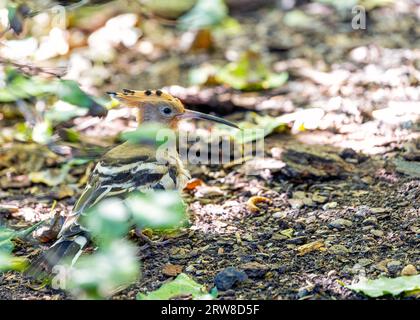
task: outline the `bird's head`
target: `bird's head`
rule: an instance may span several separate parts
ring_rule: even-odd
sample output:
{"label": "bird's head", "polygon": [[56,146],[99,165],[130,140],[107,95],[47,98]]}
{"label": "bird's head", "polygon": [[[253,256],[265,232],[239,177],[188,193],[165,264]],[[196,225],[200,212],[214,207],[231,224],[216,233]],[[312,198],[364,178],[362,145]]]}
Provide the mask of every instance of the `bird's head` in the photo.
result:
{"label": "bird's head", "polygon": [[151,122],[156,122],[171,128],[176,129],[180,120],[190,118],[208,120],[224,124],[233,127],[238,128],[238,126],[233,123],[218,117],[191,110],[186,109],[180,100],[160,90],[150,90],[138,91],[123,89],[123,92],[107,92],[110,96],[118,100],[125,106],[139,108],[138,119],[139,124]]}

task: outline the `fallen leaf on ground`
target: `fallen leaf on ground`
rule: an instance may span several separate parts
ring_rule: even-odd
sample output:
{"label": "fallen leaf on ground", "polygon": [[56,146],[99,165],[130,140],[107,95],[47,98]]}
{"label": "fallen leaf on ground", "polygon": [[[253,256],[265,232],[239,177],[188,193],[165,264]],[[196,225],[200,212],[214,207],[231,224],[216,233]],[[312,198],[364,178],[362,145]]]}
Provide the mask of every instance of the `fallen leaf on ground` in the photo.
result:
{"label": "fallen leaf on ground", "polygon": [[215,186],[211,186],[201,185],[203,186],[198,186],[196,189],[195,196],[198,198],[208,197],[221,196],[225,194],[219,187]]}
{"label": "fallen leaf on ground", "polygon": [[367,279],[363,279],[356,284],[345,286],[348,288],[355,291],[360,292],[368,296],[373,298],[382,296],[387,295],[397,295],[402,293],[411,291],[420,290],[420,274],[415,276],[403,276],[395,278],[388,278],[384,277],[377,279],[373,280]]}
{"label": "fallen leaf on ground", "polygon": [[211,294],[207,293],[204,286],[199,284],[192,279],[188,275],[181,273],[172,281],[168,283],[163,284],[160,288],[152,292],[145,294],[140,293],[136,296],[138,300],[167,300],[175,297],[191,295],[193,299],[200,300],[210,300],[214,298]]}
{"label": "fallen leaf on ground", "polygon": [[319,240],[299,246],[297,249],[299,253],[297,254],[301,256],[316,250],[323,251],[325,251],[326,250],[325,245],[323,240]]}
{"label": "fallen leaf on ground", "polygon": [[253,212],[259,212],[260,210],[260,208],[256,205],[260,203],[265,203],[270,204],[272,203],[271,199],[265,198],[267,197],[258,196],[254,196],[250,198],[249,198],[247,202],[247,206],[250,211]]}
{"label": "fallen leaf on ground", "polygon": [[28,228],[23,230],[17,231],[7,228],[3,226],[0,226],[0,252],[9,253],[11,253],[14,247],[14,245],[12,241],[14,239],[22,239],[24,238],[31,233],[42,224],[45,222],[41,221]]}
{"label": "fallen leaf on ground", "polygon": [[180,265],[167,264],[163,267],[162,272],[163,274],[167,276],[176,276],[182,272],[183,267]]}
{"label": "fallen leaf on ground", "polygon": [[288,229],[287,229],[280,231],[280,234],[285,236],[289,238],[292,238],[294,231],[294,229],[290,228]]}
{"label": "fallen leaf on ground", "polygon": [[63,183],[68,175],[69,169],[70,171],[70,166],[66,165],[59,170],[55,169],[49,169],[42,171],[36,172],[32,172],[29,174],[29,178],[32,182],[37,183],[42,183],[48,186],[55,186],[60,184]]}
{"label": "fallen leaf on ground", "polygon": [[49,225],[45,225],[41,227],[34,232],[34,238],[38,239],[40,242],[45,243],[50,241],[56,239],[59,233],[64,222],[64,217],[59,214],[61,213],[57,212],[54,216],[49,222]]}
{"label": "fallen leaf on ground", "polygon": [[1,205],[0,206],[0,214],[8,214],[15,213],[19,211],[19,208],[17,206],[11,205],[3,204]]}
{"label": "fallen leaf on ground", "polygon": [[201,179],[195,178],[193,178],[187,183],[184,189],[187,190],[193,190],[197,188],[199,186],[204,185],[204,183]]}

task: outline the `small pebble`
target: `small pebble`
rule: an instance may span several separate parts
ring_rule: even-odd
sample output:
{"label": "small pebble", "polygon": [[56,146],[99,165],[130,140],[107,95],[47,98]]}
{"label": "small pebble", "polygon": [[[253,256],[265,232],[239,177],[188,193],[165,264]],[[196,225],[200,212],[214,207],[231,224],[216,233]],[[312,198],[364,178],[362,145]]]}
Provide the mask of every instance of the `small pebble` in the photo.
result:
{"label": "small pebble", "polygon": [[249,277],[254,278],[261,278],[265,276],[269,269],[267,266],[262,264],[258,262],[250,262],[243,264],[241,267],[241,269],[243,269]]}
{"label": "small pebble", "polygon": [[382,237],[384,234],[384,232],[380,230],[375,229],[371,229],[373,230],[370,230],[370,233],[378,237]]}
{"label": "small pebble", "polygon": [[292,208],[293,209],[299,209],[303,207],[304,205],[304,204],[303,200],[299,199],[289,199],[288,202]]}
{"label": "small pebble", "polygon": [[303,236],[298,236],[300,237],[295,237],[288,240],[287,239],[287,243],[299,245],[305,244],[307,241],[307,237]]}
{"label": "small pebble", "polygon": [[272,217],[274,218],[283,219],[287,217],[287,213],[285,212],[277,212],[273,213]]}
{"label": "small pebble", "polygon": [[358,157],[357,152],[354,150],[350,148],[346,148],[340,152],[340,157],[346,160],[351,159],[357,159]]}
{"label": "small pebble", "polygon": [[349,253],[349,249],[347,249],[344,245],[336,244],[338,245],[334,245],[329,248],[328,247],[328,251],[334,254],[339,255],[345,255]]}
{"label": "small pebble", "polygon": [[339,230],[342,230],[346,228],[346,227],[350,227],[352,226],[352,222],[348,220],[344,219],[337,219],[330,222],[328,226],[331,228],[335,228]]}
{"label": "small pebble", "polygon": [[359,206],[357,211],[355,212],[355,216],[363,218],[367,216],[372,213],[369,207],[362,205],[364,206]]}
{"label": "small pebble", "polygon": [[233,267],[228,267],[221,271],[217,274],[214,280],[215,285],[219,291],[220,290],[225,291],[230,289],[236,284],[245,281],[248,277],[246,273],[237,269]]}
{"label": "small pebble", "polygon": [[297,294],[298,299],[301,299],[310,294],[310,292],[305,288],[301,289],[300,289]]}
{"label": "small pebble", "polygon": [[322,203],[320,204],[327,202],[328,198],[327,196],[324,196],[317,193],[315,193],[314,195],[313,193],[312,200],[317,203]]}
{"label": "small pebble", "polygon": [[384,208],[371,208],[371,212],[375,213],[376,214],[384,213],[388,212],[388,209]]}
{"label": "small pebble", "polygon": [[417,270],[415,266],[411,264],[409,264],[402,269],[401,274],[403,276],[411,276],[416,275],[418,274]]}
{"label": "small pebble", "polygon": [[333,209],[337,207],[338,205],[338,203],[336,202],[329,202],[325,204],[324,204],[322,208],[323,208],[323,210]]}
{"label": "small pebble", "polygon": [[365,225],[371,225],[376,226],[378,221],[377,222],[377,218],[375,217],[370,217],[366,218],[365,220],[363,220],[362,224]]}
{"label": "small pebble", "polygon": [[358,260],[358,264],[362,266],[363,267],[367,266],[373,263],[374,262],[370,259],[364,258],[362,258]]}
{"label": "small pebble", "polygon": [[387,268],[390,274],[396,274],[401,268],[401,262],[396,260],[393,260],[387,263]]}
{"label": "small pebble", "polygon": [[193,265],[190,265],[186,267],[185,271],[188,272],[193,272],[195,269]]}

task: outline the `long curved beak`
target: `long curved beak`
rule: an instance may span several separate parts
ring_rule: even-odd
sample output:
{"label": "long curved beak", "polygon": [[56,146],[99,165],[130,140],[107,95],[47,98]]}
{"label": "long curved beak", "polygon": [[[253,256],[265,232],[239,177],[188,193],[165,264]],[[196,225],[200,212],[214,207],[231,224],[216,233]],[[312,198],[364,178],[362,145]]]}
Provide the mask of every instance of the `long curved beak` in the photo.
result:
{"label": "long curved beak", "polygon": [[186,109],[184,113],[179,116],[178,117],[182,119],[190,119],[192,118],[197,119],[208,120],[227,125],[228,126],[240,129],[237,125],[231,122],[226,120],[219,117],[214,116],[196,111]]}

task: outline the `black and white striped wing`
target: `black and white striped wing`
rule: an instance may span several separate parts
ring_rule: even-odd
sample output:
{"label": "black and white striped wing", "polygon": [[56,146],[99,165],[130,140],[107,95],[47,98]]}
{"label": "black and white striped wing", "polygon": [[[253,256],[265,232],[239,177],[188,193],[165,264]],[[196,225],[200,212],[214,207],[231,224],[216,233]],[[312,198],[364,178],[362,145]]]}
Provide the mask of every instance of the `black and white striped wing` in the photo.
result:
{"label": "black and white striped wing", "polygon": [[137,152],[135,156],[130,157],[130,151],[123,149],[121,151],[127,151],[125,155],[118,158],[112,157],[112,153],[97,164],[91,175],[84,191],[75,205],[71,214],[67,217],[59,236],[71,235],[77,232],[81,227],[77,223],[79,216],[84,214],[90,208],[105,198],[114,196],[123,197],[128,193],[137,190],[142,192],[146,192],[152,190],[171,190],[179,188],[180,178],[185,174],[179,171],[178,167],[167,163],[158,162],[152,154],[143,151],[143,155],[139,156]]}

